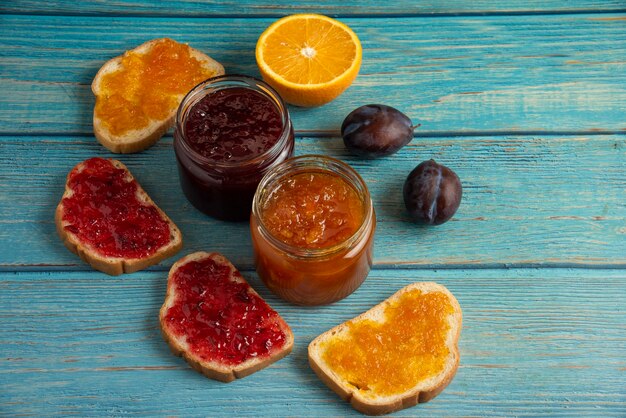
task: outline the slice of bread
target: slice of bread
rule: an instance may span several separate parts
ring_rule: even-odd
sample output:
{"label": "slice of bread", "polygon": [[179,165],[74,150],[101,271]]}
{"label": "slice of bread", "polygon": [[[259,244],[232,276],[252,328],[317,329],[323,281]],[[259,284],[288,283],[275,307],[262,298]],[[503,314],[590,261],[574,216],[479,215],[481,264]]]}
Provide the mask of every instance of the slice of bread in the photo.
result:
{"label": "slice of bread", "polygon": [[[65,191],[56,209],[55,216],[56,228],[65,246],[94,268],[110,275],[118,275],[137,271],[159,262],[177,253],[182,247],[182,236],[178,228],[169,218],[151,199],[134,178],[126,166],[117,160],[111,159],[92,158],[80,163],[74,167],[67,177]],[[66,200],[74,196],[74,191],[70,186],[70,182],[73,176],[83,171],[90,161],[95,161],[99,163],[109,162],[117,169],[123,170],[125,174],[123,181],[128,183],[135,182],[137,186],[136,191],[136,199],[145,206],[152,207],[157,210],[159,217],[169,225],[169,241],[151,254],[137,258],[114,257],[105,255],[92,245],[80,238],[80,231],[64,218],[66,214]],[[103,218],[109,218],[114,215],[102,213]],[[147,252],[154,251],[148,248]],[[107,193],[104,189],[101,193]]]}
{"label": "slice of bread", "polygon": [[[337,326],[315,338],[308,347],[309,364],[321,380],[343,399],[349,401],[356,410],[369,415],[385,414],[425,402],[435,397],[452,381],[459,364],[458,341],[462,324],[462,314],[460,306],[455,298],[444,286],[431,282],[421,282],[406,286],[386,300],[353,319]],[[427,325],[415,324],[422,321],[420,316],[416,321],[394,323],[397,332],[384,330],[390,326],[387,316],[408,308],[414,313],[427,306],[421,297],[434,292],[443,295],[432,295],[431,305],[442,306],[438,303],[443,300],[449,301],[448,311],[437,323],[448,324],[449,328],[440,338],[442,353],[436,352],[441,365],[433,371],[423,367],[422,359],[426,358],[414,353],[432,353],[431,349],[420,350],[413,342],[418,341],[434,341],[423,336],[422,330],[412,332],[419,338],[411,340],[411,325],[415,330]],[[402,382],[402,389],[380,389],[389,382]],[[402,299],[409,291],[418,295],[416,299]],[[358,373],[349,367],[355,364],[362,368]],[[374,358],[373,363],[368,362],[368,354]],[[337,347],[343,347],[338,351],[333,349],[333,344]],[[358,325],[363,327],[359,336]],[[414,355],[415,360],[409,359],[409,355]],[[329,362],[336,362],[334,367]]]}
{"label": "slice of bread", "polygon": [[[153,120],[146,126],[140,129],[131,130],[118,135],[113,133],[107,128],[107,124],[97,116],[94,107],[93,126],[95,135],[99,142],[114,153],[134,153],[145,149],[156,143],[167,131],[173,125],[178,106],[184,97],[194,86],[190,86],[187,90],[178,95],[174,106],[170,108],[165,118]],[[119,70],[123,67],[122,58],[130,53],[146,54],[160,42],[171,41],[167,37],[146,42],[121,56],[116,57],[106,62],[97,73],[90,87],[97,100],[107,100],[108,97],[102,83],[104,76]],[[198,83],[212,77],[224,74],[224,67],[219,63],[207,55],[189,47],[190,55],[200,62],[202,66],[208,73]]]}
{"label": "slice of bread", "polygon": [[[182,357],[195,369],[211,379],[227,382],[247,376],[266,367],[289,354],[292,350],[294,338],[288,325],[249,285],[236,268],[223,256],[217,253],[196,252],[182,258],[173,265],[169,273],[166,297],[160,312],[160,324],[163,336],[174,354]],[[214,323],[215,317],[222,322],[217,338],[213,333],[200,338],[198,334],[209,332],[207,323]],[[239,345],[236,351],[240,357],[233,361],[222,360],[229,355],[228,348],[244,340],[246,344],[243,349]],[[267,346],[267,331],[281,339],[282,343]],[[255,330],[254,336],[244,335],[246,329],[240,327],[243,321]],[[189,271],[198,271],[199,280],[190,284]],[[260,354],[249,350],[256,350],[259,340],[267,347]],[[258,308],[248,310],[247,303],[251,303]],[[195,288],[191,297],[187,291],[189,287]],[[186,289],[181,289],[179,279],[186,284]],[[232,295],[228,300],[219,300],[226,295]],[[181,317],[180,313],[186,310],[188,315]],[[178,308],[178,303],[183,304],[184,308]],[[264,311],[266,315],[258,316]],[[242,305],[245,309],[241,314]]]}

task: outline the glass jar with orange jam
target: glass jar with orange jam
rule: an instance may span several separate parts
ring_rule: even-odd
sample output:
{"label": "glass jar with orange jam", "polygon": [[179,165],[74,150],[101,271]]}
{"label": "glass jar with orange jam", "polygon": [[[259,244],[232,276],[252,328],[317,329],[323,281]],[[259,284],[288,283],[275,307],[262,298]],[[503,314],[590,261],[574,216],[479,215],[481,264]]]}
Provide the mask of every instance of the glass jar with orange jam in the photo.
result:
{"label": "glass jar with orange jam", "polygon": [[250,224],[257,272],[267,287],[285,300],[302,305],[318,305],[332,303],[345,297],[358,288],[368,275],[373,260],[373,240],[376,223],[374,210],[367,186],[359,175],[348,165],[334,158],[315,155],[309,155],[290,159],[270,170],[261,181],[254,197]]}

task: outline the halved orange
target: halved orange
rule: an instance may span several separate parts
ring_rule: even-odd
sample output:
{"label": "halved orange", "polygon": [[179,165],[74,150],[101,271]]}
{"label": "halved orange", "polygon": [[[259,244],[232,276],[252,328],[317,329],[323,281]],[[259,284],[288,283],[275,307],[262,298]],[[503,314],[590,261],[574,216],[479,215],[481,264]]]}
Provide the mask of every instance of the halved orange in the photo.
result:
{"label": "halved orange", "polygon": [[326,16],[314,14],[295,14],[280,19],[267,28],[260,37],[256,46],[256,59],[263,79],[274,88],[290,104],[309,107],[322,105],[334,99],[350,86],[358,74],[362,58],[362,46],[357,36],[347,25]]}

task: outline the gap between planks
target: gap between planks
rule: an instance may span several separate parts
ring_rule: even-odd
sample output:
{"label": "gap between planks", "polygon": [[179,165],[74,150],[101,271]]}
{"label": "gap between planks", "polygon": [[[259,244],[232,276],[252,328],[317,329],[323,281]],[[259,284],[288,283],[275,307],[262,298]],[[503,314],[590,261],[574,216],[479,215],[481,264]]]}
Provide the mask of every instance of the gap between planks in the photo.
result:
{"label": "gap between planks", "polygon": [[[508,137],[537,136],[590,136],[613,135],[626,135],[626,128],[615,130],[592,129],[586,130],[563,130],[559,131],[555,130],[495,130],[465,131],[426,131],[414,132],[413,137],[418,138],[468,137],[500,137],[504,136]],[[7,137],[18,137],[22,138],[35,137],[78,137],[93,138],[94,134],[90,132],[43,132],[30,131],[28,132],[0,132],[0,138]],[[302,130],[300,131],[295,131],[295,138],[337,138],[342,136],[339,130],[317,131]],[[162,139],[172,139],[172,133],[168,132]]]}
{"label": "gap between planks", "polygon": [[[626,270],[626,264],[602,264],[552,263],[548,264],[540,263],[504,263],[468,264],[441,264],[381,263],[373,265],[371,270],[377,272],[394,271],[401,270],[406,271],[411,270],[416,271],[439,270],[480,270],[484,271],[521,270],[529,271],[534,270],[554,270],[563,269],[584,271],[605,270]],[[101,273],[86,265],[68,264],[53,265],[49,264],[27,264],[23,265],[0,265],[0,273],[39,273],[43,274],[64,272],[73,273]],[[157,265],[141,271],[147,273],[163,273],[170,271],[171,265]],[[239,271],[243,273],[252,273],[256,270],[253,265],[246,264],[237,265]],[[126,275],[111,277],[122,277]]]}
{"label": "gap between planks", "polygon": [[[400,18],[430,18],[463,17],[516,16],[570,15],[591,14],[597,15],[626,13],[626,8],[617,8],[613,9],[587,9],[565,10],[520,10],[498,11],[446,12],[384,13],[327,13],[333,18],[360,18],[377,19]],[[227,14],[205,13],[192,14],[174,13],[166,13],[131,12],[122,14],[118,13],[98,12],[40,12],[16,11],[4,12],[0,7],[0,14],[8,15],[54,17],[62,16],[69,17],[98,17],[127,18],[178,18],[185,19],[189,18],[242,19],[255,19],[280,18],[288,15],[291,13],[233,13]]]}

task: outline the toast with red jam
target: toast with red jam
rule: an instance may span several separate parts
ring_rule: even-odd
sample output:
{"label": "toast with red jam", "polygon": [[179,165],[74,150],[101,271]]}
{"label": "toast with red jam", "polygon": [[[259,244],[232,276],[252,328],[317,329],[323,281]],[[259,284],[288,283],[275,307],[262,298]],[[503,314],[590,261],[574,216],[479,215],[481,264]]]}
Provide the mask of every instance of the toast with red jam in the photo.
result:
{"label": "toast with red jam", "polygon": [[76,165],[67,176],[65,191],[55,213],[55,223],[59,234],[65,246],[94,268],[110,275],[135,272],[157,263],[177,253],[182,247],[182,237],[178,228],[168,217],[150,198],[135,179],[125,165],[114,159],[91,158]]}
{"label": "toast with red jam", "polygon": [[181,356],[195,369],[210,378],[225,382],[229,382],[249,375],[264,368],[289,354],[292,350],[294,338],[288,325],[250,286],[235,267],[224,257],[217,253],[196,252],[181,259],[174,264],[169,272],[166,297],[160,312],[160,326],[164,337],[174,354]]}

